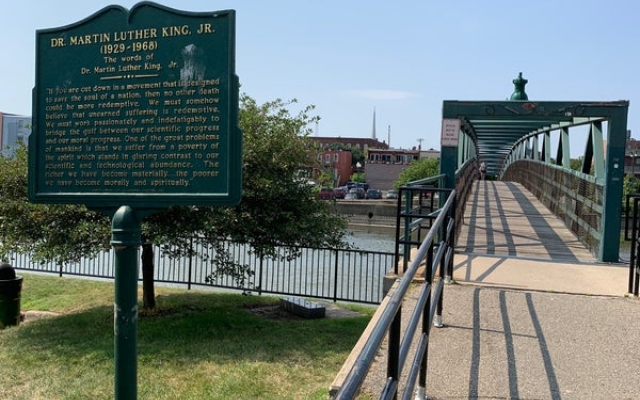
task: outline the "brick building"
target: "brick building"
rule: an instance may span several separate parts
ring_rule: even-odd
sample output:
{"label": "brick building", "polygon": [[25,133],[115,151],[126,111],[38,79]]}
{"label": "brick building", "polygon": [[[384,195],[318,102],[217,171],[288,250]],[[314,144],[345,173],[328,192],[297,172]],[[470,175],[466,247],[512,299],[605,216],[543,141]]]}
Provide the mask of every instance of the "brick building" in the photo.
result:
{"label": "brick building", "polygon": [[316,181],[321,172],[327,173],[331,176],[333,181],[332,184],[334,187],[343,186],[349,181],[353,169],[352,162],[352,155],[351,151],[327,149],[317,154],[317,159],[319,166],[313,172],[313,177]]}
{"label": "brick building", "polygon": [[332,174],[335,186],[342,186],[348,182],[351,175],[356,171],[355,162],[351,156],[351,152],[347,150],[339,150],[331,149],[331,145],[339,144],[346,148],[357,148],[363,151],[365,155],[365,159],[363,167],[366,179],[370,186],[382,190],[388,190],[392,188],[400,173],[414,161],[423,158],[440,158],[440,151],[435,149],[423,150],[419,148],[407,149],[390,149],[387,143],[381,142],[374,138],[315,137],[309,138],[321,146],[317,156],[321,167],[313,172],[313,176],[316,180],[321,170]]}

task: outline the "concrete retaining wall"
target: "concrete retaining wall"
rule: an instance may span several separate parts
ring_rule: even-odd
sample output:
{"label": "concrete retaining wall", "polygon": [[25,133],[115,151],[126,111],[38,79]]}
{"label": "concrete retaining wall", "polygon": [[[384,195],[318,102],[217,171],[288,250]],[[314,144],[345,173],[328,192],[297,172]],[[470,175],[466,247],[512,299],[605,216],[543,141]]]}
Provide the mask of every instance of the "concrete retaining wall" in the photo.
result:
{"label": "concrete retaining wall", "polygon": [[359,215],[368,216],[370,212],[373,216],[386,217],[396,217],[397,209],[397,200],[336,200],[335,207],[337,213],[347,216],[352,215]]}

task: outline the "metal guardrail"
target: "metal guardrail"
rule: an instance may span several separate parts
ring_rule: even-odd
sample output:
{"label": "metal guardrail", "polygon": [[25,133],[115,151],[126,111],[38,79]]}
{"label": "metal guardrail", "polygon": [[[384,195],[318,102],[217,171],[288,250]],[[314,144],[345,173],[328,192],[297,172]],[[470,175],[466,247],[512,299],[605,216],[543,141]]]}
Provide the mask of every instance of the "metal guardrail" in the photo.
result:
{"label": "metal guardrail", "polygon": [[631,245],[629,265],[628,288],[628,292],[635,296],[639,296],[640,288],[640,213],[640,194],[632,194],[626,196],[625,203],[624,238],[631,241]]}
{"label": "metal guardrail", "polygon": [[[379,316],[365,332],[367,336],[360,352],[355,359],[339,388],[332,398],[336,400],[350,400],[356,397],[371,367],[384,338],[388,335],[387,380],[379,399],[395,399],[398,395],[400,378],[409,358],[409,350],[414,337],[418,335],[419,341],[416,353],[410,363],[411,368],[407,376],[407,383],[402,394],[402,399],[410,399],[417,381],[419,397],[425,398],[427,370],[429,333],[432,325],[441,326],[443,287],[446,278],[452,276],[455,227],[456,191],[451,189],[443,206],[433,222],[429,231],[417,251],[413,260],[397,283],[396,287],[383,304]],[[425,282],[420,291],[416,306],[402,335],[401,309],[403,301],[421,265],[425,265]],[[400,191],[425,190],[419,187],[403,187]],[[417,214],[403,214],[408,219],[425,217]],[[419,321],[423,322],[418,330]]]}
{"label": "metal guardrail", "polygon": [[[298,253],[295,257],[288,256],[284,248],[278,248],[276,258],[257,257],[250,245],[231,242],[226,242],[225,247],[235,262],[247,268],[240,280],[229,274],[219,274],[211,281],[217,270],[212,253],[216,250],[194,237],[193,246],[197,253],[209,255],[204,258],[195,256],[187,257],[170,257],[165,255],[159,247],[154,248],[155,261],[154,278],[155,282],[162,283],[184,285],[190,290],[193,286],[222,288],[262,294],[290,295],[339,301],[346,301],[369,304],[379,304],[383,297],[383,279],[386,273],[392,269],[396,257],[393,253],[323,248],[318,249],[295,247]],[[95,258],[60,265],[55,263],[40,264],[32,261],[27,254],[9,254],[9,261],[19,270],[76,276],[110,279],[114,278],[114,255],[112,250],[99,253]],[[141,266],[138,277],[142,277]]]}
{"label": "metal guardrail", "polygon": [[568,228],[595,254],[602,243],[602,231],[604,188],[594,177],[574,171],[541,162],[529,160],[521,160],[511,164],[504,174],[502,180],[519,182],[565,223]]}

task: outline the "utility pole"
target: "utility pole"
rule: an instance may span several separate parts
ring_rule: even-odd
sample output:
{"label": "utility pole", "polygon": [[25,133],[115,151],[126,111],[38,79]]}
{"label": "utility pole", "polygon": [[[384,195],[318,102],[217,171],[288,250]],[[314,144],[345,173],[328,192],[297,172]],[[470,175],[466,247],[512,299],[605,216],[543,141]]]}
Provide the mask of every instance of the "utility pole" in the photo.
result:
{"label": "utility pole", "polygon": [[421,144],[424,140],[423,138],[419,138],[418,140],[417,138],[418,144],[419,142],[418,150],[421,150]]}
{"label": "utility pole", "polygon": [[388,131],[387,136],[388,134],[387,144],[389,148],[391,148],[390,137],[390,130],[391,128],[389,124],[388,127]]}

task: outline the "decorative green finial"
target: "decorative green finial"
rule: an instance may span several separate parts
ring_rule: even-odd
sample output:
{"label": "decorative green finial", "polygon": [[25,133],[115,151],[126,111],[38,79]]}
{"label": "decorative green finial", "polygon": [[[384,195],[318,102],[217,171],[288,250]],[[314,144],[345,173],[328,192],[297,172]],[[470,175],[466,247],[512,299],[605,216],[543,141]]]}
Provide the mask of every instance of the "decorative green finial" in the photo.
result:
{"label": "decorative green finial", "polygon": [[522,77],[522,72],[520,72],[517,78],[512,81],[515,87],[514,91],[509,100],[528,100],[528,96],[525,92],[525,85],[529,82]]}

